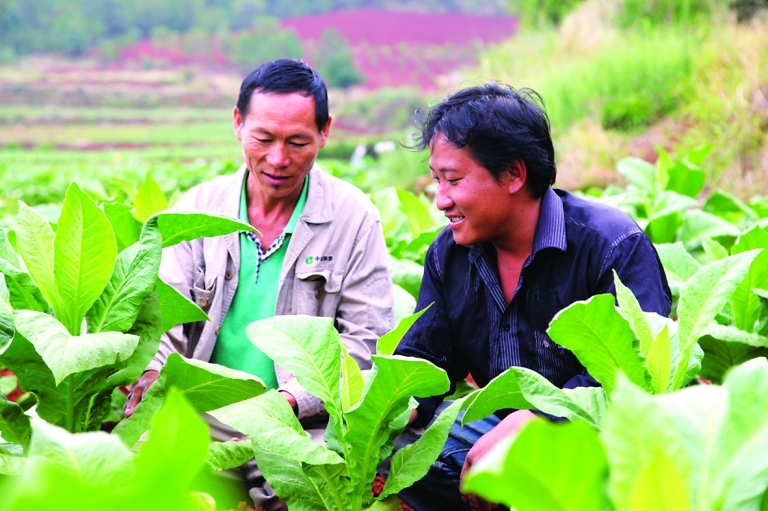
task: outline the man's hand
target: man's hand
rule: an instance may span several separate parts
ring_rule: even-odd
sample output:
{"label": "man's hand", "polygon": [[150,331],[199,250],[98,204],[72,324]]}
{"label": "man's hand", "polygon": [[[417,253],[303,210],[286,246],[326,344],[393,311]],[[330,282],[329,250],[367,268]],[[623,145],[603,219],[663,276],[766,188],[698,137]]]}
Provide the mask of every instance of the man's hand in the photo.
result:
{"label": "man's hand", "polygon": [[[530,410],[519,410],[514,412],[501,421],[498,425],[479,439],[469,451],[462,468],[461,475],[462,480],[469,469],[501,440],[516,432],[536,416]],[[474,495],[469,494],[467,498],[473,511],[491,511],[495,506]]]}
{"label": "man's hand", "polygon": [[294,396],[288,392],[286,391],[282,391],[282,390],[278,392],[286,398],[286,399],[289,403],[295,414],[298,415],[298,407],[297,402]]}
{"label": "man's hand", "polygon": [[158,378],[159,372],[154,370],[146,370],[138,380],[128,387],[129,392],[124,409],[125,417],[127,418],[131,416],[147,390]]}

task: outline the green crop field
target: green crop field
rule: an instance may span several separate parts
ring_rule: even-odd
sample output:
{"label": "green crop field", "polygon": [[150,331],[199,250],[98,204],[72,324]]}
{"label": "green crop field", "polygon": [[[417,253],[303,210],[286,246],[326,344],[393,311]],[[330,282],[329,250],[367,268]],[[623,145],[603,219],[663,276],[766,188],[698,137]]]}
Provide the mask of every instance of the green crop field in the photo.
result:
{"label": "green crop field", "polygon": [[[379,339],[373,369],[362,371],[348,355],[331,321],[319,318],[273,318],[248,326],[247,338],[324,402],[331,419],[324,446],[309,439],[286,401],[252,375],[173,354],[131,418],[123,416],[124,387],[139,377],[158,348],[160,336],[174,325],[208,320],[202,309],[157,277],[163,248],[182,242],[254,228],[233,218],[172,209],[180,194],[199,183],[236,170],[242,163],[241,145],[233,133],[232,110],[241,76],[224,68],[149,62],[128,68],[82,56],[34,55],[18,58],[0,32],[0,340],[0,510],[224,511],[245,508],[217,488],[215,473],[238,467],[255,455],[266,478],[293,511],[402,511],[396,494],[425,475],[460,412],[465,423],[504,409],[529,409],[565,419],[564,424],[535,419],[480,460],[464,478],[464,490],[519,511],[765,511],[768,507],[768,19],[762,2],[642,0],[516,0],[508,3],[523,15],[519,32],[509,41],[482,49],[478,64],[435,79],[442,89],[331,90],[332,133],[317,162],[324,170],[361,188],[379,210],[391,275],[397,328]],[[426,361],[391,355],[420,312],[415,313],[427,250],[446,224],[436,207],[427,153],[409,151],[408,121],[414,110],[459,88],[491,79],[537,90],[548,107],[557,157],[559,187],[626,212],[655,245],[673,296],[670,318],[642,311],[634,294],[615,277],[616,294],[597,295],[561,310],[546,330],[554,343],[572,352],[601,386],[562,390],[534,371],[513,366],[480,390],[465,382],[448,398],[453,402],[418,442],[394,455],[388,480],[375,496],[370,492],[376,472],[410,415],[414,395],[439,395],[450,391],[447,373]],[[248,435],[246,441],[212,442],[200,414],[205,412]],[[33,47],[23,31],[14,30],[13,48]],[[394,150],[376,154],[371,148],[379,141],[396,141]],[[0,1],[0,25],[27,11],[7,11]],[[206,18],[224,19],[212,4],[204,1]],[[360,143],[368,148],[365,158],[349,161]],[[745,22],[743,9],[755,7],[755,16]]]}

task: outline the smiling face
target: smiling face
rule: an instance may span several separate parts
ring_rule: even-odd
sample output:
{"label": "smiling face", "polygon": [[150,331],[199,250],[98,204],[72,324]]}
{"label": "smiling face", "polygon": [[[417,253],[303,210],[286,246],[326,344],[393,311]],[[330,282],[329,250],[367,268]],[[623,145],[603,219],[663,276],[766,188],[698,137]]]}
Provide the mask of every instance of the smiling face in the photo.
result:
{"label": "smiling face", "polygon": [[430,146],[431,155],[430,160],[431,173],[437,184],[437,196],[436,205],[447,217],[456,243],[462,245],[471,245],[489,241],[495,243],[502,240],[515,231],[514,197],[524,184],[525,177],[517,176],[512,172],[503,174],[498,181],[485,167],[475,161],[467,147],[459,148],[438,134],[433,140]]}
{"label": "smiling face", "polygon": [[319,151],[327,141],[331,120],[319,132],[315,120],[315,102],[313,97],[295,93],[282,94],[276,93],[257,93],[252,95],[248,112],[244,115],[235,107],[234,112],[234,122],[235,134],[242,144],[243,157],[258,190],[265,198],[276,200],[297,200],[301,192],[304,179],[311,169]]}

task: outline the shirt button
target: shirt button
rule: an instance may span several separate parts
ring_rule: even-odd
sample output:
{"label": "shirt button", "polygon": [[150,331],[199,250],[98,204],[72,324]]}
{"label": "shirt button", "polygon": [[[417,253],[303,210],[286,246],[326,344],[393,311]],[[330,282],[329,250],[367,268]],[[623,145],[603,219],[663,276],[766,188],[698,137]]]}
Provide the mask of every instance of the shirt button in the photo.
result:
{"label": "shirt button", "polygon": [[227,269],[224,276],[226,278],[224,279],[228,281],[232,279],[233,275],[232,271],[228,270]]}
{"label": "shirt button", "polygon": [[315,298],[318,299],[319,299],[320,291],[321,290],[317,289],[315,291]]}
{"label": "shirt button", "polygon": [[208,301],[206,298],[202,297],[198,299],[198,305],[202,308],[207,306],[208,302]]}
{"label": "shirt button", "polygon": [[506,323],[502,324],[502,330],[505,331],[510,331],[511,329],[511,327],[509,323]]}

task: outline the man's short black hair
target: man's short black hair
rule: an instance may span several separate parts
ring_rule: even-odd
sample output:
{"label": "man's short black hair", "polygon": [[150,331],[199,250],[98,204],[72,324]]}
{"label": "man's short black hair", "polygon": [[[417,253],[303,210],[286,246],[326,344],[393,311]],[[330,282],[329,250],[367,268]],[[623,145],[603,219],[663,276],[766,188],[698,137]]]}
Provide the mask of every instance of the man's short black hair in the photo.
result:
{"label": "man's short black hair", "polygon": [[549,186],[553,184],[556,176],[555,155],[550,132],[550,123],[541,97],[531,89],[516,90],[510,86],[497,83],[488,83],[484,85],[466,88],[450,95],[437,105],[426,110],[419,110],[413,118],[418,131],[415,135],[416,149],[425,150],[439,133],[458,148],[467,147],[474,160],[488,170],[498,179],[514,162],[523,160],[527,171],[527,183],[534,197],[542,197]]}
{"label": "man's short black hair", "polygon": [[237,107],[243,117],[247,116],[251,98],[254,92],[261,93],[292,93],[299,92],[308,97],[313,95],[315,102],[315,120],[320,132],[327,124],[329,117],[327,91],[326,84],[314,69],[301,60],[285,59],[275,59],[260,66],[250,73],[242,82],[237,103]]}

